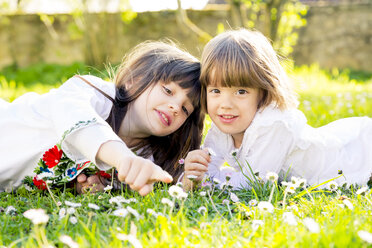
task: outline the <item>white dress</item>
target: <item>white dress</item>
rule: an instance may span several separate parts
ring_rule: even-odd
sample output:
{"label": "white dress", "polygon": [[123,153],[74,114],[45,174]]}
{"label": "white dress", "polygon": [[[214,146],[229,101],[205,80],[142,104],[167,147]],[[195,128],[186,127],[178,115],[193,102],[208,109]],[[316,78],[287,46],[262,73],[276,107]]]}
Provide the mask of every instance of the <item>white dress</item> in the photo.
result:
{"label": "white dress", "polygon": [[[301,177],[307,179],[309,185],[317,185],[329,179],[337,177],[340,170],[345,175],[335,180],[339,183],[346,182],[350,184],[358,184],[365,185],[371,176],[372,170],[372,119],[367,117],[356,117],[341,119],[318,128],[314,128],[306,124],[307,120],[302,112],[296,109],[281,111],[271,105],[262,110],[257,112],[249,128],[245,132],[241,147],[236,150],[231,135],[223,133],[213,124],[205,139],[204,146],[210,148],[214,151],[208,169],[208,175],[225,182],[227,172],[231,177],[230,182],[234,188],[249,187],[248,181],[243,174],[248,175],[252,179],[250,170],[247,161],[254,172],[258,174],[264,180],[267,172],[277,172],[282,178],[288,173],[287,177],[288,181],[291,176]],[[237,171],[224,170],[223,162],[226,162]]]}
{"label": "white dress", "polygon": [[[109,115],[113,103],[98,91],[77,77],[72,77],[60,87],[42,95],[34,93],[27,93],[10,103],[0,100],[0,191],[9,190],[20,186],[25,176],[32,176],[37,164],[43,153],[61,141],[63,133],[81,121],[90,121],[89,125],[82,126],[66,136],[62,144],[62,149],[69,158],[79,163],[89,160],[96,164],[99,169],[106,170],[110,168],[107,164],[99,163],[95,160],[98,149],[104,143],[110,140],[123,142],[113,131],[106,121]],[[115,94],[115,85],[93,76],[84,76],[88,81],[107,94],[114,98]],[[134,155],[129,149],[125,152],[129,155]]]}

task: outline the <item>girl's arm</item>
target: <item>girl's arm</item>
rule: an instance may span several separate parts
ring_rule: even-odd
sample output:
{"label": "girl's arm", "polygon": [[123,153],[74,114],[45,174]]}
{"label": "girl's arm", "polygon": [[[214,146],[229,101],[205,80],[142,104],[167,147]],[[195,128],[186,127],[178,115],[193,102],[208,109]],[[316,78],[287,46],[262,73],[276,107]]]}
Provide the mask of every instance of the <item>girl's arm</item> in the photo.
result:
{"label": "girl's arm", "polygon": [[151,161],[137,156],[129,156],[124,152],[127,148],[123,143],[115,141],[108,141],[102,145],[98,151],[96,160],[104,162],[104,163],[116,168],[118,172],[118,179],[123,182],[129,185],[133,190],[138,191],[140,195],[145,195],[151,192],[153,188],[153,183],[157,181],[161,181],[167,183],[172,182],[173,178],[165,171]]}

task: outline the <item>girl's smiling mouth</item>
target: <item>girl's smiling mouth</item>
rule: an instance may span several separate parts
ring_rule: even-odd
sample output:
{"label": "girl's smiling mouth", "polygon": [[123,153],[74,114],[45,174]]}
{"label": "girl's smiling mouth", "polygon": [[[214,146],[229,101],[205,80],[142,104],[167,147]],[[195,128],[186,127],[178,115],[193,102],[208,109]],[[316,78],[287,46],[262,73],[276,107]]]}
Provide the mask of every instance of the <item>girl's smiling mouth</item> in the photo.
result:
{"label": "girl's smiling mouth", "polygon": [[170,117],[170,116],[163,112],[158,110],[156,110],[159,116],[161,121],[164,125],[169,126],[171,125],[172,121]]}
{"label": "girl's smiling mouth", "polygon": [[235,115],[218,115],[219,118],[221,122],[226,123],[231,123],[237,119],[239,117]]}

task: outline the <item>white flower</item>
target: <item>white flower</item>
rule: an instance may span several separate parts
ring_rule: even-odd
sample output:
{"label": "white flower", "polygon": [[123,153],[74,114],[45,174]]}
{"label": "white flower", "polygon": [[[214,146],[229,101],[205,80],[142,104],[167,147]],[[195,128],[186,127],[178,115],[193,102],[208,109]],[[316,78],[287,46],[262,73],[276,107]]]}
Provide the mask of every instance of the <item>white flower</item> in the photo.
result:
{"label": "white flower", "polygon": [[295,184],[297,188],[297,185],[299,178],[292,176],[291,178],[291,182],[294,186]]}
{"label": "white flower", "polygon": [[74,214],[76,212],[75,208],[71,207],[67,209],[67,213],[70,215]]}
{"label": "white flower", "polygon": [[353,204],[347,199],[345,199],[342,201],[344,205],[348,207],[349,209],[353,211],[354,209]]}
{"label": "white flower", "polygon": [[199,207],[197,211],[199,212],[197,213],[203,214],[203,212],[207,212],[207,208],[203,206]]}
{"label": "white flower", "polygon": [[152,210],[154,209],[148,208],[146,211],[147,213],[156,217],[159,215],[155,212],[157,211]]}
{"label": "white flower", "polygon": [[183,199],[187,198],[188,193],[187,195],[186,191],[185,193],[181,187],[174,185],[172,185],[169,189],[168,191],[171,196],[178,199]]}
{"label": "white flower", "polygon": [[77,218],[75,216],[71,216],[69,219],[70,222],[75,225],[77,222]]}
{"label": "white flower", "polygon": [[12,214],[12,213],[16,212],[16,211],[15,207],[11,206],[8,206],[5,210],[6,215]]}
{"label": "white flower", "polygon": [[203,197],[206,196],[206,192],[205,191],[202,191],[198,194],[201,194],[199,195]]}
{"label": "white flower", "polygon": [[292,183],[292,182],[288,183],[287,183],[285,191],[289,194],[294,194],[297,187],[297,185]]}
{"label": "white flower", "polygon": [[240,201],[238,197],[235,193],[231,192],[230,195],[230,199],[234,202],[239,202]]}
{"label": "white flower", "polygon": [[228,205],[230,204],[230,201],[226,199],[225,198],[222,202],[223,204]]}
{"label": "white flower", "polygon": [[285,222],[289,225],[293,226],[297,226],[297,221],[295,215],[291,212],[284,212],[283,214],[283,218],[284,222]]}
{"label": "white flower", "polygon": [[258,229],[260,226],[264,224],[265,223],[261,220],[253,220],[252,223],[252,228],[254,231]]}
{"label": "white flower", "polygon": [[364,241],[370,244],[372,244],[372,234],[367,231],[361,230],[359,231],[357,232],[359,233],[357,233],[360,238]]}
{"label": "white flower", "polygon": [[174,185],[172,185],[168,190],[168,191],[170,195],[171,196],[175,198],[177,198],[179,195],[180,194],[184,191],[183,190],[181,187]]}
{"label": "white flower", "polygon": [[117,205],[121,206],[121,203],[129,203],[132,201],[130,200],[125,199],[123,196],[115,196],[117,197],[112,197],[109,201],[110,204],[116,203]]}
{"label": "white flower", "polygon": [[162,204],[167,205],[170,207],[173,207],[174,205],[174,204],[170,199],[166,198],[162,198],[161,201]]}
{"label": "white flower", "polygon": [[49,217],[46,213],[44,209],[29,209],[23,213],[24,217],[25,217],[31,220],[35,225],[39,224],[43,224],[48,222],[49,218]]}
{"label": "white flower", "polygon": [[120,240],[124,241],[128,241],[131,245],[133,245],[134,248],[142,248],[142,246],[139,240],[133,235],[129,234],[130,235],[123,234],[119,233],[121,234],[117,234],[116,237]]}
{"label": "white flower", "polygon": [[137,220],[138,218],[139,220],[140,216],[137,210],[134,209],[129,206],[126,207],[126,208],[128,211],[130,213],[136,217]]}
{"label": "white flower", "polygon": [[112,190],[113,187],[110,185],[106,185],[108,186],[104,187],[104,191],[108,191]]}
{"label": "white flower", "polygon": [[97,205],[92,203],[88,203],[88,207],[95,210],[99,210],[101,208]]}
{"label": "white flower", "polygon": [[328,183],[328,189],[332,191],[336,191],[338,187],[338,184],[336,182],[332,181],[333,182]]}
{"label": "white flower", "polygon": [[71,237],[66,235],[61,235],[59,238],[60,241],[71,248],[77,248],[80,246],[74,241],[73,241]]}
{"label": "white flower", "polygon": [[265,201],[260,201],[262,202],[259,202],[257,206],[259,210],[264,211],[268,211],[266,212],[272,213],[274,209],[273,205],[269,202]]}
{"label": "white flower", "polygon": [[217,178],[213,178],[213,182],[216,184],[221,184],[221,181]]}
{"label": "white flower", "polygon": [[112,212],[112,215],[122,217],[127,217],[125,216],[129,213],[127,209],[119,208],[121,209],[118,209]]}
{"label": "white flower", "polygon": [[80,203],[76,203],[68,201],[65,201],[65,203],[67,206],[74,207],[75,208],[80,207],[83,205]]}
{"label": "white flower", "polygon": [[368,190],[369,189],[368,186],[363,186],[365,187],[361,187],[361,188],[357,190],[356,194],[359,195],[364,195]]}
{"label": "white flower", "polygon": [[278,180],[278,176],[277,173],[273,172],[268,172],[266,175],[266,179],[272,182],[274,182]]}
{"label": "white flower", "polygon": [[187,175],[187,178],[191,181],[193,181],[199,177],[195,175]]}
{"label": "white flower", "polygon": [[256,199],[253,199],[248,202],[249,206],[253,207],[257,205],[257,203],[258,203]]}
{"label": "white flower", "polygon": [[308,217],[306,217],[303,221],[303,223],[306,227],[311,233],[318,233],[320,232],[320,228],[318,223],[313,219]]}
{"label": "white flower", "polygon": [[63,219],[61,218],[65,217],[66,213],[66,209],[65,208],[61,208],[59,212],[59,219]]}
{"label": "white flower", "polygon": [[302,178],[300,178],[297,182],[298,187],[303,188],[305,188],[307,181],[306,179]]}

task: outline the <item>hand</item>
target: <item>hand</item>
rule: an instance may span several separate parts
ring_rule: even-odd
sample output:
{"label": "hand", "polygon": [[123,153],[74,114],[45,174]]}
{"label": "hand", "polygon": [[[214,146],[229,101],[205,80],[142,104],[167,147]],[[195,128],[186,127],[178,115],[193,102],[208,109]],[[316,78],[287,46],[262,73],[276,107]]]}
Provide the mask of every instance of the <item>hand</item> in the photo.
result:
{"label": "hand", "polygon": [[118,179],[122,182],[124,182],[130,186],[133,190],[138,191],[140,195],[144,196],[152,191],[154,182],[159,181],[169,183],[173,181],[173,177],[149,160],[133,155],[131,151],[123,143],[116,141],[109,141],[101,145],[101,146],[97,153],[96,157],[97,161],[101,161],[117,169],[118,173]]}
{"label": "hand", "polygon": [[94,193],[99,192],[103,192],[104,190],[105,184],[104,186],[98,175],[92,175],[88,177],[84,174],[79,174],[76,180],[76,189],[78,194],[83,194],[89,192]]}
{"label": "hand", "polygon": [[139,157],[128,157],[117,166],[118,174],[118,179],[123,182],[129,185],[131,189],[139,192],[139,194],[143,196],[146,195],[152,191],[154,182],[159,181],[169,183],[173,181],[173,178],[168,173],[152,162],[150,160]]}
{"label": "hand", "polygon": [[203,180],[205,174],[208,170],[208,164],[211,160],[210,156],[207,149],[202,149],[204,150],[198,149],[200,150],[195,150],[188,153],[187,157],[185,159],[185,170],[183,180],[184,183],[189,184],[191,180],[187,178],[190,174],[198,177],[192,181],[194,181],[199,182]]}

